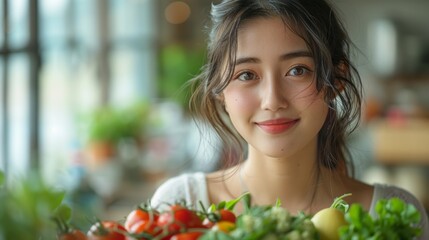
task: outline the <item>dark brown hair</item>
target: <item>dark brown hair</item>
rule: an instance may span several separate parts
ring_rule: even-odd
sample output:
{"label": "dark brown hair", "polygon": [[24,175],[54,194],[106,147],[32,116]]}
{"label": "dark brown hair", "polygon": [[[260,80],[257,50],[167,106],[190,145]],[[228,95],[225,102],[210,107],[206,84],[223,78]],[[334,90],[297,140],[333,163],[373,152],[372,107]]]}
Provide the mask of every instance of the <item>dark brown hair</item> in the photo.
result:
{"label": "dark brown hair", "polygon": [[326,120],[318,136],[318,158],[320,163],[327,168],[336,169],[347,172],[345,161],[349,159],[348,149],[346,143],[346,136],[356,128],[359,122],[361,110],[361,94],[362,90],[361,81],[358,73],[350,61],[350,49],[351,43],[345,30],[336,13],[329,3],[323,0],[225,0],[220,3],[212,6],[211,16],[212,24],[210,28],[207,57],[207,62],[199,76],[192,80],[195,88],[190,104],[191,110],[196,118],[212,126],[223,143],[225,154],[229,156],[227,166],[238,164],[243,159],[244,151],[241,138],[226,118],[220,102],[217,97],[229,83],[234,69],[237,44],[237,34],[240,27],[246,20],[262,17],[280,17],[288,27],[305,41],[314,59],[315,64],[316,84],[318,91],[326,91],[325,101],[329,104],[329,112]]}

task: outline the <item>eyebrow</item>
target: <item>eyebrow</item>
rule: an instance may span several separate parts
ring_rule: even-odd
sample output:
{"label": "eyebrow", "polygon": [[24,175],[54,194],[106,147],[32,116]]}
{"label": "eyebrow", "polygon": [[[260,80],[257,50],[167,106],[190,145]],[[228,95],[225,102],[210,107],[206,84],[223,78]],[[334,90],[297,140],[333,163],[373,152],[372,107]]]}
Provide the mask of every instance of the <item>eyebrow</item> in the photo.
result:
{"label": "eyebrow", "polygon": [[[302,50],[298,50],[300,51],[297,51],[286,53],[280,56],[280,60],[284,61],[287,60],[300,57],[307,57],[311,58],[313,57],[311,53],[308,51]],[[260,59],[252,57],[242,57],[244,58],[240,58],[236,59],[235,66],[246,63],[259,63],[260,61]]]}

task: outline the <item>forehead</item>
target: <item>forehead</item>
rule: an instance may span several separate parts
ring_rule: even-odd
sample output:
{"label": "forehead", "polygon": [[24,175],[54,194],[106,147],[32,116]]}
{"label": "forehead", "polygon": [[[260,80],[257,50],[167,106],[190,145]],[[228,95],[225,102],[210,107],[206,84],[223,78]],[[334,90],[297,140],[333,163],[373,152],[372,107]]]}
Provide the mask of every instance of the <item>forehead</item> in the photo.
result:
{"label": "forehead", "polygon": [[290,28],[280,17],[258,17],[260,18],[250,19],[242,23],[238,31],[237,40],[237,53],[244,51],[252,53],[263,52],[289,51],[298,50],[308,50],[306,42],[298,35],[293,31]]}

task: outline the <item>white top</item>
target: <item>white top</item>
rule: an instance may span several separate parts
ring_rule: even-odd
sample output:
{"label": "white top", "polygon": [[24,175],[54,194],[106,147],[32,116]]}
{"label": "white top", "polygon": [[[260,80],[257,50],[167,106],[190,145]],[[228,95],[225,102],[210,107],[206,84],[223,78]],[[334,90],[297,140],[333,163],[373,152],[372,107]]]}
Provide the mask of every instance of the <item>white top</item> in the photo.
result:
{"label": "white top", "polygon": [[[202,172],[197,172],[195,173],[187,173],[169,179],[158,188],[151,199],[151,205],[157,208],[161,208],[167,204],[172,204],[179,200],[185,200],[187,204],[196,209],[200,208],[200,202],[206,207],[210,206],[207,188],[206,175]],[[421,212],[421,222],[417,225],[422,228],[422,233],[419,239],[429,240],[429,225],[427,213],[422,205],[412,194],[405,190],[394,186],[379,184],[374,184],[374,191],[369,213],[370,211],[371,216],[376,217],[375,206],[376,202],[380,199],[388,199],[393,197],[397,197],[408,203],[412,204]]]}

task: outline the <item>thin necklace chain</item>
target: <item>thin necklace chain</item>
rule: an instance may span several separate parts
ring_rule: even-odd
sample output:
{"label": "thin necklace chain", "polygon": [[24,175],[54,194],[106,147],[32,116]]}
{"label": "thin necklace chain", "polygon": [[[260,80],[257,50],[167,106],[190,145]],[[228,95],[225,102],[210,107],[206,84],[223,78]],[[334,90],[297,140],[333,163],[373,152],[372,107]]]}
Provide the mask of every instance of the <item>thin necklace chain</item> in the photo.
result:
{"label": "thin necklace chain", "polygon": [[[249,189],[243,178],[243,168],[242,164],[239,168],[239,179],[242,193],[244,193],[248,192],[251,194]],[[314,184],[314,188],[313,193],[311,199],[308,204],[303,210],[307,210],[308,208],[309,212],[311,212],[313,203],[317,192],[318,186],[317,188],[317,183],[319,180],[320,175],[318,171],[316,179],[316,184]]]}

